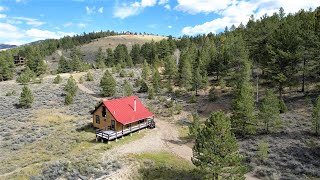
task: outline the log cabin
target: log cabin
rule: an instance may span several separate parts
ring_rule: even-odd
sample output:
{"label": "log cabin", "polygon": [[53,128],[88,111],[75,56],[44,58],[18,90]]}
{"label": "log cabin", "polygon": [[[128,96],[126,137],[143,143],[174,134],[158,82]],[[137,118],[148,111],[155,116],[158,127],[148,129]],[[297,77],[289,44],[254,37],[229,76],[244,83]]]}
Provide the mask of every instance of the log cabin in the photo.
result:
{"label": "log cabin", "polygon": [[123,136],[147,127],[154,127],[154,114],[149,111],[140,101],[136,96],[131,96],[122,98],[110,100],[106,100],[100,103],[95,109],[92,113],[93,117],[93,127],[97,128],[96,135],[96,139],[98,142],[99,138],[102,142],[105,140],[109,141]]}

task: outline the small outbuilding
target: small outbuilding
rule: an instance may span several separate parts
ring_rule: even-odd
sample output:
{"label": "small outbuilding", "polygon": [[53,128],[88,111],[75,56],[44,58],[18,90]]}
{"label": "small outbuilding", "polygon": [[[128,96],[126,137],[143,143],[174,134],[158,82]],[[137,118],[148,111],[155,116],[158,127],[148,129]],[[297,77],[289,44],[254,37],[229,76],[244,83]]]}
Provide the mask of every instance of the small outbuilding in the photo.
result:
{"label": "small outbuilding", "polygon": [[154,114],[149,111],[140,101],[136,96],[127,97],[116,99],[110,100],[106,100],[100,103],[92,113],[93,117],[93,127],[97,128],[96,135],[97,141],[98,139],[105,140],[112,140],[125,135],[139,130],[145,128],[149,127],[153,128],[155,126],[154,119]]}

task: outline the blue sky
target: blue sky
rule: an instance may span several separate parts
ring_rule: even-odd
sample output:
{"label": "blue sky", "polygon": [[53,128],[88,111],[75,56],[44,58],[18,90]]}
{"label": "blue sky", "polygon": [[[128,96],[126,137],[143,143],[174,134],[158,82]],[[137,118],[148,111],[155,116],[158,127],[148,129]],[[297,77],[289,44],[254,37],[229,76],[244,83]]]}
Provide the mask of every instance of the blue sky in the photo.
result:
{"label": "blue sky", "polygon": [[286,12],[296,12],[301,8],[306,9],[320,7],[320,0],[294,0],[294,4],[292,0],[0,0],[0,43],[14,44],[18,45],[42,39],[55,38],[87,32],[105,30],[124,31],[145,32],[163,35],[172,35],[177,37],[184,34],[193,35],[207,33],[211,32],[216,33],[233,24],[237,26],[242,22],[245,24],[253,13],[255,17],[259,17],[266,13],[270,15],[283,6]]}

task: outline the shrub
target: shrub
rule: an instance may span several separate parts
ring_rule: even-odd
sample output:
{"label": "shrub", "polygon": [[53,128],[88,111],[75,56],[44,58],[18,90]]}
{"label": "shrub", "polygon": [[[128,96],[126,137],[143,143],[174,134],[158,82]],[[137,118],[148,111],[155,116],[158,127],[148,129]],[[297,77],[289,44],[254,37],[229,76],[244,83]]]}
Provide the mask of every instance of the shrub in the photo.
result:
{"label": "shrub", "polygon": [[176,103],[176,107],[174,108],[176,108],[176,112],[177,114],[181,114],[182,109],[182,105],[180,103]]}
{"label": "shrub", "polygon": [[116,66],[116,71],[119,72],[120,72],[122,68],[120,63],[119,62]]}
{"label": "shrub", "polygon": [[142,80],[141,79],[139,76],[135,81],[134,87],[135,86],[136,87],[140,87],[141,85]]}
{"label": "shrub", "polygon": [[129,82],[126,80],[125,80],[123,88],[124,94],[124,96],[131,96],[133,93],[133,89]]}
{"label": "shrub", "polygon": [[280,99],[279,101],[279,105],[280,113],[286,113],[287,111],[287,107],[283,99]]}
{"label": "shrub", "polygon": [[84,80],[82,75],[79,80],[79,83],[82,84],[83,84]]}
{"label": "shrub", "polygon": [[120,77],[126,77],[127,75],[125,70],[121,70],[119,74]]}
{"label": "shrub", "polygon": [[86,75],[86,81],[93,81],[94,80],[93,76],[89,71]]}
{"label": "shrub", "polygon": [[26,86],[24,86],[21,93],[20,97],[19,102],[20,107],[25,108],[30,108],[34,100],[33,94],[32,93],[30,89]]}
{"label": "shrub", "polygon": [[16,95],[16,91],[14,89],[13,91],[7,92],[5,96],[11,96]]}
{"label": "shrub", "polygon": [[258,143],[257,154],[258,158],[263,161],[267,159],[268,157],[268,148],[269,150],[268,146],[269,146],[267,142],[264,140],[263,140]]}
{"label": "shrub", "polygon": [[16,80],[17,82],[22,84],[26,84],[32,80],[34,80],[36,76],[34,72],[28,67],[27,67]]}
{"label": "shrub", "polygon": [[132,71],[129,72],[129,77],[134,77],[134,72]]}
{"label": "shrub", "polygon": [[73,103],[74,99],[72,94],[71,93],[67,93],[65,97],[65,105],[69,105]]}
{"label": "shrub", "polygon": [[58,84],[61,83],[62,79],[60,75],[57,75],[53,81],[54,84]]}
{"label": "shrub", "polygon": [[149,99],[153,99],[155,95],[155,91],[154,91],[153,87],[150,87],[148,90],[148,97]]}
{"label": "shrub", "polygon": [[213,86],[210,90],[209,93],[208,98],[210,99],[208,100],[212,102],[218,99],[221,95],[221,92]]}
{"label": "shrub", "polygon": [[65,87],[65,91],[68,93],[69,93],[73,96],[75,96],[77,92],[78,88],[77,84],[74,78],[72,77],[74,76],[70,76]]}
{"label": "shrub", "polygon": [[143,93],[148,92],[148,88],[149,90],[148,86],[144,80],[141,80],[141,86],[139,90],[140,93]]}
{"label": "shrub", "polygon": [[111,71],[112,75],[113,74],[117,72],[117,68],[113,65]]}
{"label": "shrub", "polygon": [[189,103],[196,103],[197,101],[196,95],[194,94],[192,94],[191,99],[190,97]]}
{"label": "shrub", "polygon": [[200,122],[200,118],[198,114],[199,113],[192,113],[192,118],[193,122],[189,125],[189,136],[192,137],[196,137],[198,133],[199,131],[200,133],[200,127],[201,123]]}

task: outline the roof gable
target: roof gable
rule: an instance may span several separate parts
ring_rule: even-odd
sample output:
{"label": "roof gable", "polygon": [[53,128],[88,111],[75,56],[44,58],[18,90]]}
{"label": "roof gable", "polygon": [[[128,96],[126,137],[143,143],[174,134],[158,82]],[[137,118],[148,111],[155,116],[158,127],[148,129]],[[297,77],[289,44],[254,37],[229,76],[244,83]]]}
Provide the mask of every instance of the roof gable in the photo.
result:
{"label": "roof gable", "polygon": [[[126,97],[117,99],[102,101],[105,106],[110,112],[115,119],[119,122],[123,124],[127,124],[133,122],[153,116],[154,116],[154,114],[147,110],[145,107],[136,96],[129,96],[131,97]],[[136,100],[136,111],[134,111],[134,100]]]}

